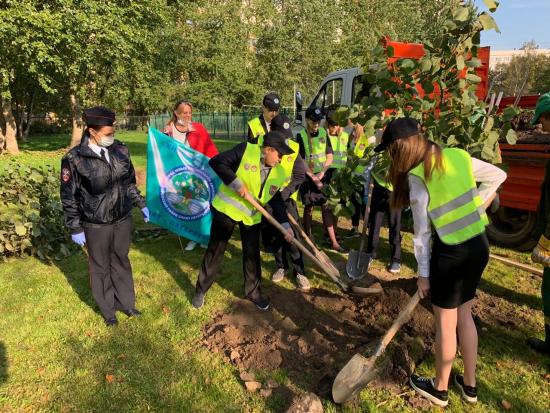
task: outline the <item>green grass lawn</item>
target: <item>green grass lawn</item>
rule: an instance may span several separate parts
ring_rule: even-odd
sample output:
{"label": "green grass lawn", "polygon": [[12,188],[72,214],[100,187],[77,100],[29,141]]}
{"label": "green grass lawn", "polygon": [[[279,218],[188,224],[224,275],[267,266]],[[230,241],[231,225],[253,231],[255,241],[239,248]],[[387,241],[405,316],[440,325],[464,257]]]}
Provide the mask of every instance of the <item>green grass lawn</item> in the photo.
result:
{"label": "green grass lawn", "polygon": [[[226,310],[237,297],[242,297],[242,274],[238,233],[225,254],[223,274],[207,295],[205,307],[197,312],[190,303],[203,251],[182,252],[176,235],[169,235],[156,239],[145,239],[132,244],[130,258],[133,265],[138,307],[145,314],[136,320],[120,316],[121,323],[117,328],[107,329],[98,314],[89,290],[86,257],[79,253],[60,262],[46,264],[34,258],[15,260],[0,264],[0,411],[65,412],[250,412],[281,411],[282,400],[247,393],[240,380],[236,368],[201,345],[202,329],[217,312]],[[474,407],[467,406],[452,391],[448,412],[501,412],[503,398],[511,403],[513,412],[550,412],[550,359],[540,356],[527,348],[524,340],[531,335],[542,337],[543,318],[541,311],[540,278],[496,262],[490,262],[480,286],[480,293],[494,299],[496,304],[479,323],[480,342],[478,379],[480,391],[478,404]],[[326,412],[412,412],[417,411],[400,396],[387,391],[368,388],[361,393],[359,400],[342,407],[323,401]],[[38,144],[33,138],[25,147],[27,151],[17,158],[18,162],[58,164],[66,140],[62,137],[49,137],[50,143]],[[141,133],[119,133],[119,138],[128,143],[137,169],[145,166],[145,135]],[[402,276],[413,277],[415,265],[410,234],[405,233],[403,242],[404,260]],[[268,294],[271,287],[269,276],[275,267],[271,255],[262,254],[264,287]],[[337,291],[318,271],[311,269],[312,285]],[[496,313],[523,322],[513,327],[490,321]],[[528,254],[493,248],[493,252],[504,253],[516,261],[529,262]],[[285,386],[294,385],[283,372],[264,372]],[[375,269],[383,269],[389,246],[383,241],[381,248],[381,260],[374,263]],[[433,358],[419,366],[420,373],[433,373]],[[217,142],[220,149],[229,147],[232,142]],[[135,225],[144,226],[136,210]],[[294,288],[290,281],[284,281],[283,288]],[[383,230],[382,238],[387,240],[387,231]],[[8,159],[1,157],[0,166]],[[350,245],[357,248],[358,240]],[[427,411],[441,411],[434,407]]]}

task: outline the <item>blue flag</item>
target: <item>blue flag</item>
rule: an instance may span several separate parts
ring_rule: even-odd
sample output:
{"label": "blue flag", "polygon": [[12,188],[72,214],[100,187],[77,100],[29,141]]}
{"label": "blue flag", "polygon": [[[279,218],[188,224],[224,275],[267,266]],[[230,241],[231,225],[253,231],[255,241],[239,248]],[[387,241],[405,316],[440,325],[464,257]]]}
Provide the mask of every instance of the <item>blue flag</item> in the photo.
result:
{"label": "blue flag", "polygon": [[208,164],[209,158],[154,128],[150,127],[148,137],[147,160],[147,180],[146,191],[147,205],[150,211],[150,221],[188,239],[201,244],[208,244],[212,219],[210,208],[210,204],[220,184],[221,180]]}

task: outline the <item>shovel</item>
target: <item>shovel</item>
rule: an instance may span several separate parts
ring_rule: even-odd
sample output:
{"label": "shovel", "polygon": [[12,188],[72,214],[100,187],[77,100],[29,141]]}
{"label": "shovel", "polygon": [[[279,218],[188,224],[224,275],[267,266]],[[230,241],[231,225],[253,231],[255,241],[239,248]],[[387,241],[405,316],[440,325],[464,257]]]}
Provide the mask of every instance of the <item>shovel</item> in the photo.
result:
{"label": "shovel", "polygon": [[363,251],[365,242],[371,203],[373,186],[372,177],[372,171],[379,155],[374,155],[364,171],[365,182],[364,197],[366,196],[367,200],[365,208],[360,247],[358,251],[352,250],[349,252],[348,261],[346,267],[346,271],[349,277],[354,280],[358,280],[364,277],[365,273],[368,268],[369,258],[367,254]]}
{"label": "shovel", "polygon": [[295,228],[310,247],[312,249],[313,253],[318,260],[325,266],[329,268],[331,272],[340,275],[339,271],[327,254],[322,251],[318,250],[313,242],[290,213],[286,213],[290,222]]}
{"label": "shovel", "polygon": [[[327,267],[304,246],[295,238],[293,238],[291,243],[294,245],[305,255],[312,261],[336,283],[343,291],[348,292],[361,294],[365,295],[370,294],[377,294],[382,292],[382,288],[378,287],[368,288],[352,286],[349,285],[340,279],[340,273],[335,267],[333,268]],[[277,229],[283,234],[287,234],[287,230],[265,210],[261,204],[248,193],[245,199],[256,209]]]}
{"label": "shovel", "polygon": [[337,375],[333,384],[332,391],[333,400],[337,403],[343,403],[354,397],[375,377],[378,372],[376,365],[377,360],[385,350],[387,346],[397,332],[409,319],[420,298],[417,291],[411,298],[405,307],[400,313],[390,328],[386,333],[378,345],[373,356],[368,359],[357,352]]}

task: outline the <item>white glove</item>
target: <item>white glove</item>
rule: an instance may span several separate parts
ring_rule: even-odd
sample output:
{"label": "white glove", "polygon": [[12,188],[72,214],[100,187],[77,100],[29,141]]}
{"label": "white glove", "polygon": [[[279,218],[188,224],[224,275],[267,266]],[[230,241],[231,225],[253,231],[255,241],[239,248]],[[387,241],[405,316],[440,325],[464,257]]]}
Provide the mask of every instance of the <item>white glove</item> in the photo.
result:
{"label": "white glove", "polygon": [[85,245],[86,241],[84,232],[80,232],[82,233],[72,234],[71,237],[72,241],[81,247]]}
{"label": "white glove", "polygon": [[145,207],[141,209],[141,210],[145,224],[149,222],[150,213],[147,207]]}

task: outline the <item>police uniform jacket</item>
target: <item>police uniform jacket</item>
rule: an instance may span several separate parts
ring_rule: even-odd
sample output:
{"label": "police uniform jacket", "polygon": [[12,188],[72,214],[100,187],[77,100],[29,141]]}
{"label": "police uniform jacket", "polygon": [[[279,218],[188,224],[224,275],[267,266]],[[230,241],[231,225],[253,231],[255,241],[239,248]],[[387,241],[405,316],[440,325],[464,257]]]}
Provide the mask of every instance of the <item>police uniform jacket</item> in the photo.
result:
{"label": "police uniform jacket", "polygon": [[145,207],[145,202],[136,185],[135,171],[130,158],[128,147],[123,143],[117,140],[108,148],[109,162],[103,159],[88,146],[89,137],[85,134],[80,144],[72,149],[62,158],[61,169],[61,187],[60,191],[66,226],[74,233],[82,232],[85,224],[113,224],[128,217],[134,205],[140,208]]}

